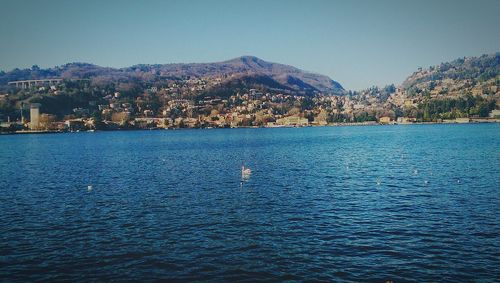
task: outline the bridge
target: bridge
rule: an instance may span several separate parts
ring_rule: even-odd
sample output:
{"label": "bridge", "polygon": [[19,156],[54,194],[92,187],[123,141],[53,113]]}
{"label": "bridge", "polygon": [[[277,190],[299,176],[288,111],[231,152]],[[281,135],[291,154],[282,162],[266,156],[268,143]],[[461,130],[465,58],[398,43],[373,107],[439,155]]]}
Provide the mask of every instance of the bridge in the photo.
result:
{"label": "bridge", "polygon": [[8,85],[15,85],[16,87],[20,87],[24,89],[27,88],[34,86],[45,85],[54,85],[59,83],[63,80],[60,78],[54,78],[50,79],[46,79],[30,80],[26,80],[14,81],[8,82]]}

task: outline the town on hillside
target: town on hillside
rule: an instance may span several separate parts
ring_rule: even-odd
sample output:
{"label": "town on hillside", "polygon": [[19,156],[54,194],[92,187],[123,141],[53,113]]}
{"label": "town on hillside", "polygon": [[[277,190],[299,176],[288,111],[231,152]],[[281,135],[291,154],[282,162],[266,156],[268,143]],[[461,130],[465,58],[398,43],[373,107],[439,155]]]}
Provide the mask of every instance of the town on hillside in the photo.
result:
{"label": "town on hillside", "polygon": [[[500,55],[496,54],[462,59],[425,69],[420,69],[407,78],[401,86],[372,87],[361,91],[347,91],[337,94],[318,92],[306,93],[295,91],[284,85],[278,85],[273,79],[252,76],[243,83],[240,75],[236,81],[234,74],[212,74],[204,76],[159,77],[152,82],[142,78],[154,70],[147,69],[142,73],[136,69],[136,77],[106,80],[106,76],[86,78],[55,77],[42,79],[12,80],[0,88],[0,132],[36,132],[135,129],[219,128],[254,127],[294,127],[311,126],[434,123],[498,122],[500,117]],[[31,70],[17,71],[21,73],[41,73],[35,65]],[[3,77],[9,77],[10,73],[3,73]]]}
{"label": "town on hillside", "polygon": [[[183,99],[179,93],[184,87],[201,88],[209,82],[202,80],[187,80],[184,85],[173,84],[161,89],[154,87],[147,89],[143,95],[133,100],[122,96],[120,92],[105,93],[100,101],[90,100],[87,107],[79,107],[72,109],[72,113],[60,118],[54,114],[43,112],[43,103],[20,104],[19,117],[4,117],[1,126],[3,131],[72,131],[126,129],[214,128],[257,127],[286,127],[340,125],[395,124],[405,124],[421,122],[465,123],[470,122],[498,122],[500,117],[500,110],[489,109],[496,104],[489,105],[485,104],[484,109],[469,109],[470,115],[457,115],[444,119],[424,119],[432,116],[428,113],[419,111],[419,107],[426,98],[411,96],[403,89],[390,86],[383,90],[371,89],[352,95],[339,96],[321,95],[309,97],[277,93],[265,93],[252,89],[247,93],[237,93],[226,98],[214,96],[205,96],[198,100]],[[24,88],[36,92],[46,92],[57,96],[65,87],[65,82],[61,81],[56,84],[45,86],[38,84]],[[488,95],[469,96],[463,104],[476,104],[478,100],[488,101]],[[5,100],[10,94],[1,94],[0,100]]]}

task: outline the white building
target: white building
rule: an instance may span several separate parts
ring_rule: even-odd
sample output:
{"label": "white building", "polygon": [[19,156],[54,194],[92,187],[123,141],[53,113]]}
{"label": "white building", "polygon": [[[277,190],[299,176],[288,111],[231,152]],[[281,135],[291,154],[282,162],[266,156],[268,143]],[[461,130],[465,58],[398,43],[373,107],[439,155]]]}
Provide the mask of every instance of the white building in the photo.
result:
{"label": "white building", "polygon": [[30,107],[30,129],[32,130],[36,130],[39,128],[40,122],[40,108],[41,104],[37,103],[33,103]]}

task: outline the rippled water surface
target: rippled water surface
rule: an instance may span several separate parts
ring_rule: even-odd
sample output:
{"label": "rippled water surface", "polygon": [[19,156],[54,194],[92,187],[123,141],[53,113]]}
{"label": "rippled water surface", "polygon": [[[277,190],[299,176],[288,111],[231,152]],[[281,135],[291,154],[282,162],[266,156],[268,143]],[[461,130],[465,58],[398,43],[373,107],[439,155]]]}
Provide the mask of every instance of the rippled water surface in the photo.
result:
{"label": "rippled water surface", "polygon": [[[500,124],[480,125],[432,125],[304,128],[106,132],[62,134],[0,136],[0,280],[78,280],[139,280],[164,279],[230,281],[283,280],[370,281],[500,281]],[[253,170],[249,179],[241,183],[241,163]]]}

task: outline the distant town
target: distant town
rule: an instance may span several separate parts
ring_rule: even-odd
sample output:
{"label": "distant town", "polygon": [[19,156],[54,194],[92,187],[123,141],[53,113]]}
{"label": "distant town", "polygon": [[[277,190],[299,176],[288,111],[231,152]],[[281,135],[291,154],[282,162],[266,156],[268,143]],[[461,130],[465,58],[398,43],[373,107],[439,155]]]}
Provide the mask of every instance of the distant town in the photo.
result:
{"label": "distant town", "polygon": [[[118,70],[108,75],[109,70],[96,69],[93,65],[78,64],[64,66],[64,73],[60,69],[41,70],[37,67],[0,74],[4,81],[9,78],[41,76],[46,78],[10,80],[0,88],[0,132],[5,133],[28,133],[147,129],[268,127],[287,127],[432,123],[455,123],[500,122],[500,80],[499,69],[500,55],[498,54],[461,59],[425,69],[421,68],[414,73],[400,86],[373,87],[360,91],[346,91],[332,81],[330,89],[337,93],[319,91],[322,85],[314,87],[305,81],[321,81],[324,77],[311,80],[311,74],[301,74],[287,66],[266,62],[254,57],[234,60],[213,65],[176,66],[174,77],[171,65],[168,72],[160,71],[162,67],[142,66],[125,70]],[[281,75],[254,68],[252,64],[262,66],[269,65],[268,70],[281,69],[296,76],[280,84],[274,79]],[[198,71],[201,75],[192,76],[181,72],[187,69]],[[214,66],[227,72],[216,71],[207,73]],[[47,77],[60,71],[64,77]],[[228,72],[229,67],[236,69],[240,73]],[[93,71],[96,76],[83,76]]]}
{"label": "distant town", "polygon": [[[60,120],[56,115],[41,112],[43,104],[37,103],[25,104],[19,109],[21,120],[11,121],[9,117],[0,125],[4,131],[19,132],[48,132],[83,131],[129,129],[165,129],[188,128],[226,128],[249,127],[292,127],[342,125],[411,124],[425,121],[416,115],[398,115],[390,109],[415,109],[422,100],[409,97],[404,90],[397,88],[383,101],[379,97],[370,95],[369,91],[353,96],[342,96],[320,95],[309,97],[277,93],[263,93],[252,88],[248,93],[237,93],[226,99],[215,96],[206,96],[197,101],[178,98],[177,92],[183,87],[196,88],[203,88],[205,84],[216,83],[198,79],[185,81],[185,85],[172,84],[168,87],[159,89],[154,86],[148,89],[144,96],[160,96],[162,104],[156,111],[142,99],[136,99],[133,103],[122,100],[120,92],[106,94],[103,98],[106,103],[99,104],[95,101],[89,101],[89,107],[74,108],[73,113]],[[31,88],[41,92],[45,91],[57,94],[64,81],[59,79],[48,80],[11,82],[25,89]],[[439,119],[426,122],[443,123],[500,122],[500,110],[492,110],[487,117],[459,117],[452,119]],[[4,99],[8,95],[4,94],[0,99]],[[369,116],[370,112],[378,115]]]}

